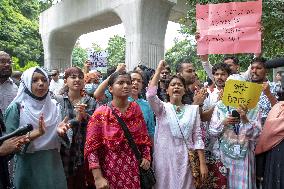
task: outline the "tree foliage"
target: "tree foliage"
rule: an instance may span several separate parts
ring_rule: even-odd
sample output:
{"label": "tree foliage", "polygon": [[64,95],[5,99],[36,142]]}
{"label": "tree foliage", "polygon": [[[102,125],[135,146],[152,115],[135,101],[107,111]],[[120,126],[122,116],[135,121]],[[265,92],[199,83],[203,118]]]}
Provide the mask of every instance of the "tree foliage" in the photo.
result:
{"label": "tree foliage", "polygon": [[36,62],[42,65],[43,63],[43,49],[41,39],[38,30],[39,30],[38,19],[39,14],[44,8],[48,8],[48,6],[45,7],[46,3],[35,0],[24,1],[20,0],[1,0],[0,9],[0,49],[19,59],[19,65],[23,67],[29,62]]}
{"label": "tree foliage", "polygon": [[196,45],[189,42],[190,41],[186,39],[179,41],[175,40],[175,43],[173,47],[166,51],[165,58],[166,62],[170,65],[172,71],[175,72],[176,68],[176,65],[183,62],[189,62],[193,64],[196,70],[196,72],[200,79],[205,80],[206,78],[205,71],[203,71],[202,66],[197,55],[196,54]]}
{"label": "tree foliage", "polygon": [[13,62],[12,66],[13,70],[15,70],[23,72],[28,69],[32,67],[39,66],[37,62],[32,61],[28,61],[23,68],[21,65],[20,67],[19,60],[17,57],[12,57],[12,62]]}
{"label": "tree foliage", "polygon": [[120,37],[122,36],[115,35],[114,37],[110,38],[108,42],[108,46],[106,49],[108,53],[108,64],[111,66],[115,66],[119,63],[124,63],[125,61],[125,56],[126,42],[125,37]]}
{"label": "tree foliage", "polygon": [[80,47],[79,43],[76,43],[72,53],[72,64],[73,66],[77,66],[81,68],[83,68],[84,64],[84,63],[87,59],[88,58],[87,55],[87,50],[81,47]]}

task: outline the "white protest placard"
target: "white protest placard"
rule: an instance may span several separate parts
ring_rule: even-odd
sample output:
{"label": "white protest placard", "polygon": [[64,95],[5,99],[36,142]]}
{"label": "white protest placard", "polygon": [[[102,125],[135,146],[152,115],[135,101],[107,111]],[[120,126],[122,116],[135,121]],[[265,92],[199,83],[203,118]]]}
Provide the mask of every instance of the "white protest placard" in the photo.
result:
{"label": "white protest placard", "polygon": [[102,72],[106,72],[107,66],[108,61],[107,60],[108,55],[107,51],[103,51],[97,52],[91,50],[89,51],[88,52],[88,59],[91,63],[90,71],[91,70],[97,70]]}

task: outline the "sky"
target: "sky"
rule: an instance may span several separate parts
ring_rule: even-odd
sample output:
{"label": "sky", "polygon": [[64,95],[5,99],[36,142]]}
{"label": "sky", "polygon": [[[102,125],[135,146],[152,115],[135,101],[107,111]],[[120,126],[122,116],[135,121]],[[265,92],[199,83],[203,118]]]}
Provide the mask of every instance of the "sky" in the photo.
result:
{"label": "sky", "polygon": [[[81,47],[86,49],[91,47],[93,42],[94,43],[98,44],[101,48],[105,49],[107,46],[108,40],[115,35],[118,35],[123,37],[125,35],[125,31],[123,26],[124,25],[120,24],[114,26],[83,35],[78,39]],[[171,48],[174,44],[174,40],[175,38],[179,39],[183,39],[184,37],[177,31],[180,29],[180,25],[176,23],[172,22],[168,22],[168,24],[165,37],[165,50],[167,50]]]}

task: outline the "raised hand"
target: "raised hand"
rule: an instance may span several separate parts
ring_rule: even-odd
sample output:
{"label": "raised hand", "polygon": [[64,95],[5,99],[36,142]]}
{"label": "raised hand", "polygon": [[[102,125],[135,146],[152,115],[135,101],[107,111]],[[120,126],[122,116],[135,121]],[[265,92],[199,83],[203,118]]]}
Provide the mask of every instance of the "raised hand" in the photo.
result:
{"label": "raised hand", "polygon": [[57,132],[59,136],[63,136],[67,131],[70,127],[70,124],[68,122],[68,117],[66,116],[62,122],[61,121],[57,127]]}
{"label": "raised hand", "polygon": [[91,64],[91,62],[92,61],[89,60],[85,61],[84,66],[84,67],[89,68],[90,68]]}
{"label": "raised hand", "polygon": [[116,72],[121,72],[126,71],[126,65],[124,63],[120,63],[117,65]]}
{"label": "raised hand", "polygon": [[39,127],[35,130],[37,131],[39,136],[41,136],[45,133],[46,129],[46,124],[45,126],[44,117],[42,113],[39,119]]}
{"label": "raised hand", "polygon": [[242,104],[238,105],[241,107],[237,108],[238,113],[240,114],[240,118],[243,123],[248,123],[249,121],[247,117],[247,114],[248,110],[247,106],[246,106]]}
{"label": "raised hand", "polygon": [[270,86],[268,82],[263,82],[262,87],[264,94],[267,96],[271,94],[270,87]]}
{"label": "raised hand", "polygon": [[167,65],[165,60],[160,60],[160,61],[157,67],[157,71],[160,72],[165,69],[166,65]]}
{"label": "raised hand", "polygon": [[203,89],[198,90],[195,94],[193,98],[193,102],[194,100],[193,104],[196,105],[201,105],[203,104],[205,99],[206,99],[208,92],[207,94],[207,89],[205,88],[201,88]]}
{"label": "raised hand", "polygon": [[79,121],[87,120],[85,119],[87,118],[86,107],[88,105],[84,104],[78,104],[73,107],[75,107],[76,115],[76,119]]}

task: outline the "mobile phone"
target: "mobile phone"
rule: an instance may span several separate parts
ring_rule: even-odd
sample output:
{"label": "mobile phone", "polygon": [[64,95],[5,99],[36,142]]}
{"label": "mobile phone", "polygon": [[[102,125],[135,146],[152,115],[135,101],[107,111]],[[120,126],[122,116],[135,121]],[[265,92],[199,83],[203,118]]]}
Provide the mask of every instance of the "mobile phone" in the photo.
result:
{"label": "mobile phone", "polygon": [[233,118],[234,117],[240,119],[240,115],[236,110],[232,110],[231,114]]}

